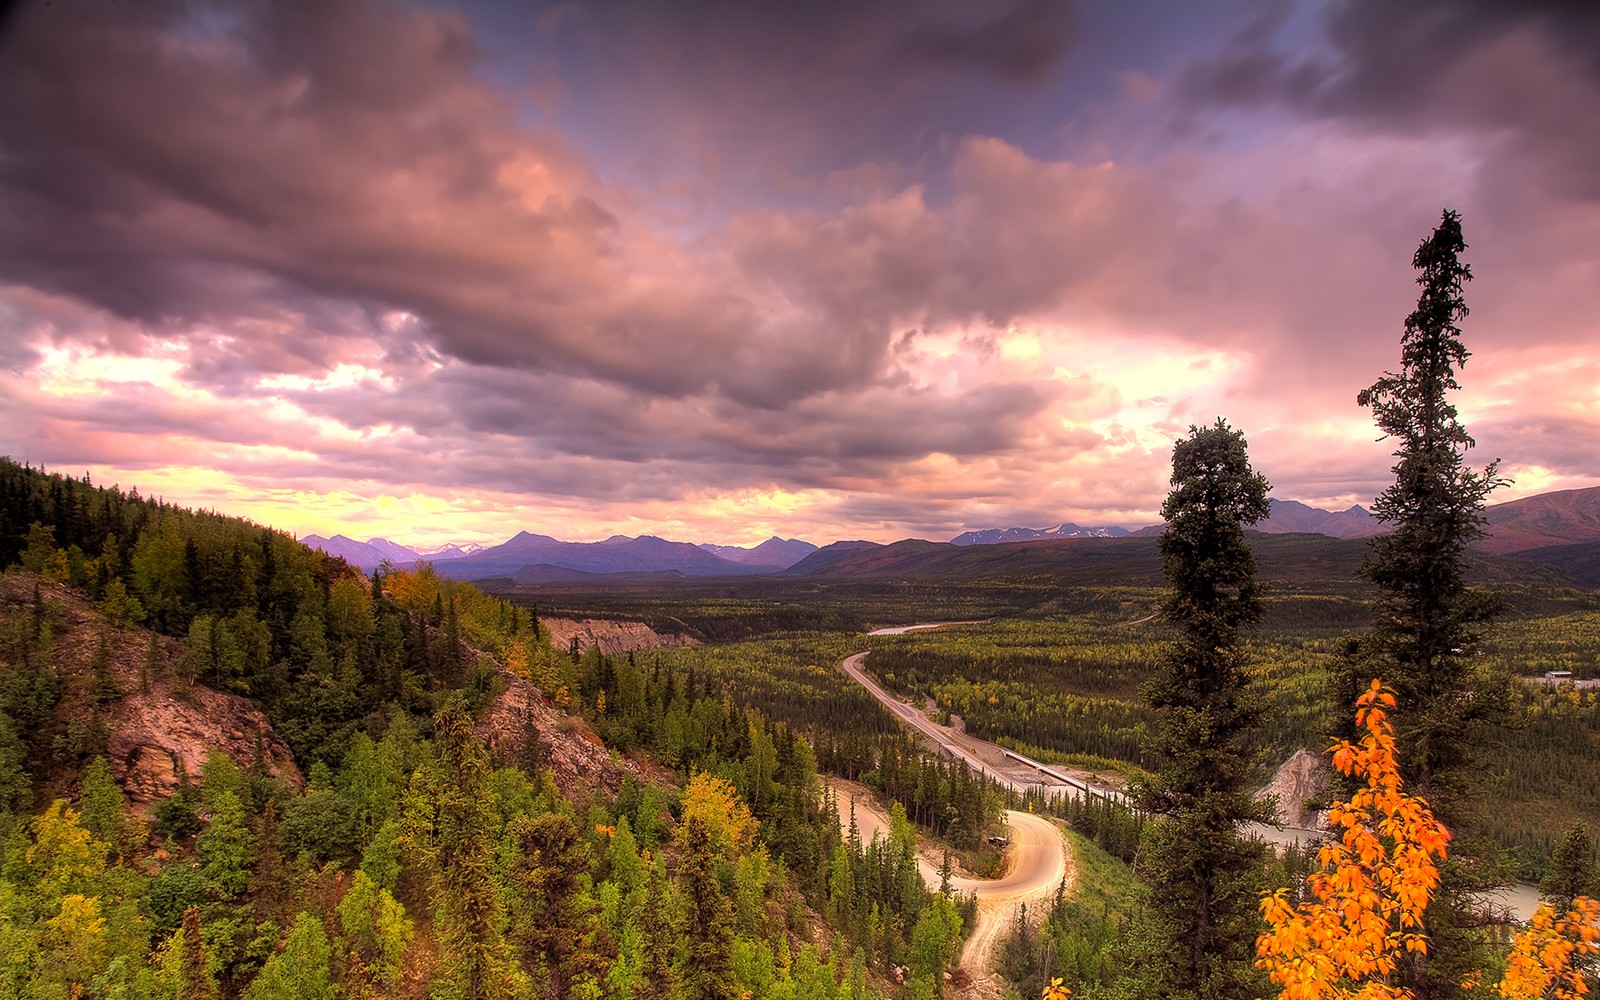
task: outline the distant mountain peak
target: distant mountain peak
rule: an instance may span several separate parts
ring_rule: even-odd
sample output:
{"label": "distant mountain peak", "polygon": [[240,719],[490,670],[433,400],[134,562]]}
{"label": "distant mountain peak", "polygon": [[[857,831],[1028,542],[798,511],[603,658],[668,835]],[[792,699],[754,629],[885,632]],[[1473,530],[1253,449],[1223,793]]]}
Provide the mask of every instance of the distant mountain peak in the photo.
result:
{"label": "distant mountain peak", "polygon": [[1085,527],[1076,524],[1063,522],[1048,528],[1027,528],[1023,527],[979,529],[965,532],[951,539],[950,543],[958,546],[1003,544],[1040,539],[1083,538],[1108,538],[1127,537],[1130,533],[1127,529],[1116,526]]}
{"label": "distant mountain peak", "polygon": [[774,535],[753,547],[730,546],[711,543],[701,543],[700,547],[721,558],[741,565],[775,570],[785,570],[818,549],[814,544],[796,539],[786,539]]}
{"label": "distant mountain peak", "polygon": [[1299,501],[1270,498],[1269,503],[1269,517],[1253,526],[1255,530],[1270,534],[1287,533],[1312,533],[1341,538],[1369,537],[1385,532],[1384,524],[1358,503],[1342,511],[1331,511],[1311,506]]}

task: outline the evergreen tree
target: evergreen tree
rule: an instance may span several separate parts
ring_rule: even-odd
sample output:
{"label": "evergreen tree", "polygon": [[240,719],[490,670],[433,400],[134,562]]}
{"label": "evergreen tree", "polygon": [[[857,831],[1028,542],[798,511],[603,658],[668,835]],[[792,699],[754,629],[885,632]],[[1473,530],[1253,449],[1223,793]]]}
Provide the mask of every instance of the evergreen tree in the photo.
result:
{"label": "evergreen tree", "polygon": [[592,981],[600,970],[594,956],[598,922],[592,898],[585,891],[583,874],[589,867],[590,854],[571,818],[561,813],[548,813],[534,817],[516,816],[509,825],[508,832],[515,854],[510,880],[515,890],[511,916],[511,936],[526,956],[534,972],[547,984],[552,995],[566,996],[576,981]]}
{"label": "evergreen tree", "polygon": [[1552,855],[1554,870],[1539,885],[1541,896],[1550,903],[1558,915],[1563,915],[1572,909],[1574,899],[1581,896],[1594,897],[1600,886],[1600,872],[1596,868],[1594,856],[1595,845],[1584,824],[1577,823],[1567,830]]}
{"label": "evergreen tree", "polygon": [[1264,817],[1250,796],[1251,769],[1247,741],[1259,718],[1259,707],[1247,690],[1245,648],[1241,633],[1257,624],[1263,614],[1254,558],[1242,529],[1269,515],[1267,480],[1250,467],[1243,435],[1219,418],[1212,427],[1196,428],[1173,448],[1172,490],[1161,511],[1168,525],[1158,541],[1170,594],[1162,611],[1179,636],[1162,673],[1146,684],[1145,695],[1161,719],[1148,748],[1159,764],[1141,796],[1146,809],[1165,818],[1150,826],[1142,873],[1153,889],[1148,911],[1158,950],[1150,971],[1158,977],[1163,997],[1249,998],[1258,995],[1261,980],[1253,969],[1258,888],[1250,878],[1261,857],[1260,847],[1239,838],[1239,823]]}
{"label": "evergreen tree", "polygon": [[184,911],[180,933],[180,942],[177,952],[177,970],[175,1000],[217,1000],[219,995],[214,977],[208,967],[208,954],[205,946],[201,919],[198,908],[191,906]]}
{"label": "evergreen tree", "polygon": [[489,780],[491,769],[487,752],[473,732],[472,721],[460,699],[456,697],[434,718],[440,755],[431,778],[419,771],[416,781],[429,787],[413,787],[406,819],[408,848],[430,876],[438,939],[445,959],[444,978],[452,995],[467,1000],[491,1000],[511,995],[510,965],[501,929],[503,911],[493,870],[496,820]]}
{"label": "evergreen tree", "polygon": [[17,728],[10,715],[0,709],[0,816],[25,811],[33,802],[32,779],[27,769],[28,755],[27,748],[18,733]]}
{"label": "evergreen tree", "polygon": [[1460,339],[1459,321],[1468,313],[1461,289],[1472,273],[1457,257],[1465,247],[1458,214],[1446,211],[1438,228],[1413,256],[1424,291],[1404,326],[1401,373],[1388,373],[1358,395],[1358,403],[1372,408],[1377,426],[1397,442],[1394,483],[1377,498],[1373,512],[1393,530],[1375,539],[1361,573],[1379,587],[1378,614],[1368,645],[1384,662],[1382,676],[1398,697],[1402,778],[1438,810],[1451,805],[1459,771],[1472,757],[1474,724],[1482,721],[1469,657],[1499,605],[1489,596],[1473,592],[1466,584],[1466,545],[1486,534],[1483,506],[1488,493],[1501,483],[1494,462],[1481,472],[1464,466],[1463,453],[1475,443],[1459,421],[1447,393],[1460,388],[1454,373],[1470,357]]}
{"label": "evergreen tree", "polygon": [[197,838],[196,846],[204,863],[202,871],[209,886],[222,898],[231,898],[242,894],[250,884],[251,865],[257,854],[256,838],[246,826],[244,809],[232,791],[223,790],[215,793],[211,818],[206,830]]}
{"label": "evergreen tree", "polygon": [[644,985],[636,992],[640,1000],[666,1000],[675,995],[677,980],[674,963],[675,945],[678,937],[674,912],[662,861],[655,858],[648,861],[644,902],[640,916],[641,949],[644,959],[643,973]]}
{"label": "evergreen tree", "polygon": [[736,981],[733,962],[733,909],[718,880],[716,869],[717,852],[711,827],[701,815],[690,815],[684,820],[682,828],[682,854],[677,875],[686,901],[685,933],[687,940],[686,960],[680,978],[686,1000],[737,1000],[741,994]]}
{"label": "evergreen tree", "polygon": [[[1448,393],[1459,388],[1455,373],[1468,359],[1458,324],[1467,314],[1462,288],[1472,275],[1458,257],[1465,248],[1459,215],[1448,211],[1412,258],[1423,292],[1403,328],[1401,371],[1388,373],[1358,395],[1358,404],[1371,408],[1378,427],[1396,442],[1395,482],[1376,499],[1373,512],[1392,529],[1375,539],[1361,574],[1378,589],[1376,619],[1356,661],[1346,665],[1341,702],[1371,677],[1380,677],[1396,694],[1401,777],[1452,830],[1467,827],[1477,779],[1473,762],[1482,749],[1485,724],[1503,717],[1507,705],[1503,684],[1496,689],[1477,674],[1472,660],[1486,627],[1499,611],[1498,601],[1467,586],[1466,548],[1486,532],[1483,509],[1487,495],[1500,483],[1494,462],[1481,471],[1466,467],[1462,456],[1475,442],[1460,423]],[[1485,963],[1469,897],[1499,881],[1485,858],[1464,850],[1454,852],[1426,916],[1434,947],[1406,956],[1397,980],[1424,1000],[1463,995],[1461,979]]]}
{"label": "evergreen tree", "polygon": [[120,848],[123,844],[126,825],[126,799],[121,789],[112,777],[108,760],[103,756],[96,756],[85,770],[79,796],[80,822],[96,839]]}

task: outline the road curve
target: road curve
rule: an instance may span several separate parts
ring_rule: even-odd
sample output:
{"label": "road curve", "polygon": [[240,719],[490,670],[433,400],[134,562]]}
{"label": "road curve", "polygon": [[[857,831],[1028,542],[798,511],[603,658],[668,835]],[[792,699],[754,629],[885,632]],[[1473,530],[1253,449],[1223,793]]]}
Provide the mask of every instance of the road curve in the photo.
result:
{"label": "road curve", "polygon": [[[951,877],[951,888],[960,895],[975,894],[978,902],[977,920],[961,952],[959,966],[976,982],[983,982],[992,971],[995,949],[1015,919],[1019,907],[1027,903],[1031,914],[1043,914],[1043,905],[1054,896],[1057,887],[1073,873],[1068,858],[1068,844],[1060,830],[1044,818],[1027,812],[1009,811],[1005,815],[1010,834],[1004,875],[996,879]],[[848,824],[853,811],[859,833],[867,839],[888,834],[889,818],[862,786],[830,778],[842,824]],[[932,857],[925,845],[919,844],[918,867],[930,889],[939,886],[939,859]]]}
{"label": "road curve", "polygon": [[[958,737],[953,731],[932,721],[914,707],[901,701],[888,693],[862,670],[861,662],[867,655],[866,651],[849,656],[839,663],[839,668],[866,689],[901,721],[927,736],[952,756],[963,761],[969,768],[1017,791],[1028,791],[1029,785],[1009,778],[986,766],[968,747],[980,745],[995,746],[962,734]],[[1531,919],[1539,901],[1537,888],[1524,882],[1489,891],[1488,901],[1507,910],[1516,919],[1525,923]],[[1327,834],[1322,830],[1248,823],[1242,831],[1246,836],[1282,846],[1294,843],[1304,847],[1318,844]],[[877,630],[869,635],[899,635],[914,630],[940,627],[941,622]],[[1121,793],[1108,789],[1093,789],[1092,793],[1126,802]],[[1043,786],[1048,794],[1058,794],[1063,790],[1058,786]]]}
{"label": "road curve", "polygon": [[868,652],[852,654],[840,662],[839,667],[850,678],[860,684],[903,723],[912,727],[932,740],[952,756],[960,760],[976,773],[989,776],[992,770],[974,754],[955,740],[948,729],[929,720],[918,708],[900,701],[888,693],[861,669],[861,662]]}
{"label": "road curve", "polygon": [[988,976],[994,965],[995,952],[1001,939],[1014,922],[1019,907],[1026,904],[1032,914],[1042,915],[1045,901],[1052,899],[1058,886],[1068,878],[1067,844],[1060,830],[1041,816],[1009,810],[1006,815],[1011,842],[1008,849],[1009,866],[1005,875],[995,880],[951,878],[952,888],[961,893],[977,893],[978,913],[974,928],[961,951],[960,966],[976,981]]}

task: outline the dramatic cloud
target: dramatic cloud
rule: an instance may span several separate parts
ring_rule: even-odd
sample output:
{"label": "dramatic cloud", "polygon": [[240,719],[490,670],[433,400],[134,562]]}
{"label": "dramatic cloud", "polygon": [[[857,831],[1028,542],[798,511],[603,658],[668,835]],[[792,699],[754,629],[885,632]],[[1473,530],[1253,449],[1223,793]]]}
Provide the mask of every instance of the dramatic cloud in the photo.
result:
{"label": "dramatic cloud", "polygon": [[1171,440],[1222,413],[1244,430],[1279,495],[1336,505],[1371,499],[1390,462],[1353,397],[1398,358],[1397,334],[1415,296],[1408,257],[1447,205],[1464,211],[1475,272],[1463,408],[1486,458],[1501,457],[1523,491],[1595,483],[1600,247],[1598,18],[1574,5],[1339,3],[1316,15],[1228,4],[1164,27],[1070,3],[734,4],[473,5],[447,10],[396,2],[129,5],[88,0],[25,6],[0,41],[0,449],[309,532],[351,528],[420,541],[501,538],[522,527],[575,538],[642,530],[698,540],[754,541],[768,534],[889,538],[1018,523],[1148,523],[1161,502]]}

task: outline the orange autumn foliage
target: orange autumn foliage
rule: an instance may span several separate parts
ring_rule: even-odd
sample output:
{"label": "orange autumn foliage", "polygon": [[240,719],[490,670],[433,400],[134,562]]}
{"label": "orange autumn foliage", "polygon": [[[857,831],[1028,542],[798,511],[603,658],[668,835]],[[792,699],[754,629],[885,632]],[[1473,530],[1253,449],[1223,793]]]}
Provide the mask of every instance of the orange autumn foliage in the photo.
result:
{"label": "orange autumn foliage", "polygon": [[1357,701],[1357,725],[1367,731],[1358,744],[1340,740],[1332,748],[1334,766],[1347,776],[1365,781],[1348,801],[1334,803],[1329,819],[1342,834],[1319,850],[1320,871],[1307,880],[1314,899],[1291,908],[1285,889],[1263,898],[1262,911],[1270,930],[1257,939],[1258,966],[1283,988],[1282,1000],[1403,1000],[1410,992],[1387,983],[1400,954],[1428,949],[1421,918],[1439,878],[1437,862],[1446,856],[1450,833],[1433,815],[1425,800],[1402,791],[1396,759],[1396,743],[1386,710],[1395,706],[1395,697],[1375,680]]}
{"label": "orange autumn foliage", "polygon": [[1525,930],[1516,937],[1499,990],[1502,1000],[1575,1000],[1588,994],[1584,974],[1575,959],[1600,954],[1600,901],[1578,896],[1568,914],[1558,916],[1549,903],[1542,903]]}
{"label": "orange autumn foliage", "polygon": [[1071,1000],[1071,990],[1064,986],[1062,978],[1054,978],[1050,984],[1044,988],[1040,1000]]}

